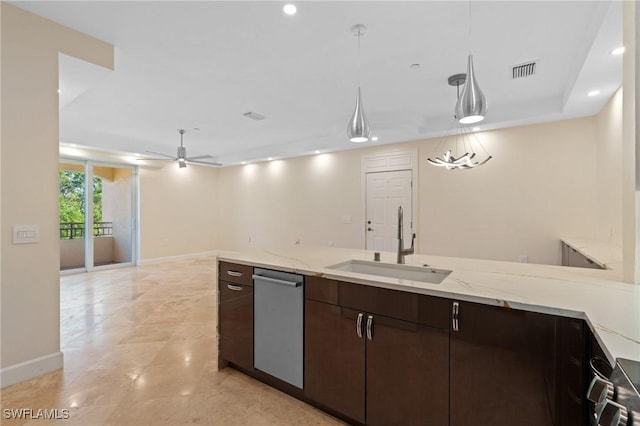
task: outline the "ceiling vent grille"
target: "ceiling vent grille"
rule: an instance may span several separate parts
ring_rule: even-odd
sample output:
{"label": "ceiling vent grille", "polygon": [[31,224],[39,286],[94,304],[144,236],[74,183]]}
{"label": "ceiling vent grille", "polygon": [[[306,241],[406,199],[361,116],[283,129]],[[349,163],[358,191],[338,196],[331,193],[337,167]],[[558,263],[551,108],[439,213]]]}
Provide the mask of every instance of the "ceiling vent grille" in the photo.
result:
{"label": "ceiling vent grille", "polygon": [[537,61],[531,61],[529,62],[513,66],[512,71],[512,79],[516,79],[529,77],[535,75],[537,65]]}
{"label": "ceiling vent grille", "polygon": [[263,120],[266,118],[266,117],[262,115],[255,112],[248,112],[243,114],[246,117],[250,119],[258,121]]}

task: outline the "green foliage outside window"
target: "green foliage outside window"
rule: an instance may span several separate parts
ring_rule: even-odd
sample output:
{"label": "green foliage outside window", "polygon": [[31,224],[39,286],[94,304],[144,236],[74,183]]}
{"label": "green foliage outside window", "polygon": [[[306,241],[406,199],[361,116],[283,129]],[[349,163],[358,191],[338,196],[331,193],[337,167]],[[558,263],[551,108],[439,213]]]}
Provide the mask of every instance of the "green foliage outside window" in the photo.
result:
{"label": "green foliage outside window", "polygon": [[[59,171],[59,199],[60,223],[84,223],[85,201],[84,193],[85,183],[85,174],[81,172],[68,171]],[[93,183],[93,223],[102,222],[102,179],[94,176]]]}

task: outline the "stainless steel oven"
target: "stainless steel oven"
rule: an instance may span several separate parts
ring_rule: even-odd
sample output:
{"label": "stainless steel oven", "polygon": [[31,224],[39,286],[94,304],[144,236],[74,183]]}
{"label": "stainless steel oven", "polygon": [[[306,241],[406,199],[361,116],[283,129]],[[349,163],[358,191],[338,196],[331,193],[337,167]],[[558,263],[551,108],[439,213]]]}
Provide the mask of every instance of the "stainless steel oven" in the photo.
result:
{"label": "stainless steel oven", "polygon": [[589,361],[593,377],[587,393],[587,398],[590,402],[591,425],[606,426],[640,426],[640,362],[624,359],[618,359],[614,368],[606,361],[598,357],[594,357]]}

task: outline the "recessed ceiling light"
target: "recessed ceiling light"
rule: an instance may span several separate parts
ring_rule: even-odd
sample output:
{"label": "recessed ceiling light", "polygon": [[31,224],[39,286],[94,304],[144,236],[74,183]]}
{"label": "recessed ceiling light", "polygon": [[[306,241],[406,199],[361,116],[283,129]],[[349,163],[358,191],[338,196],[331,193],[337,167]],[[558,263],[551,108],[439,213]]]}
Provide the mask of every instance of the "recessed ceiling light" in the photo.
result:
{"label": "recessed ceiling light", "polygon": [[242,161],[242,162],[240,163],[244,165],[248,163],[246,161]]}
{"label": "recessed ceiling light", "polygon": [[416,70],[420,68],[420,64],[419,63],[415,63],[410,65],[410,69]]}
{"label": "recessed ceiling light", "polygon": [[587,96],[591,97],[596,96],[601,93],[600,92],[599,90],[592,90],[587,93]]}
{"label": "recessed ceiling light", "polygon": [[315,154],[319,154],[322,152],[319,150],[315,150],[314,152]]}
{"label": "recessed ceiling light", "polygon": [[611,55],[619,55],[623,53],[624,53],[625,49],[624,45],[615,49],[610,52]]}
{"label": "recessed ceiling light", "polygon": [[266,160],[271,161],[273,160],[273,157],[267,157],[269,158]]}
{"label": "recessed ceiling light", "polygon": [[374,136],[370,139],[373,141],[377,141],[378,139],[378,137],[376,136]]}
{"label": "recessed ceiling light", "polygon": [[478,131],[481,129],[478,127],[474,127],[470,130],[474,131]]}
{"label": "recessed ceiling light", "polygon": [[297,9],[295,5],[293,4],[286,4],[283,8],[284,13],[287,15],[295,15],[297,11]]}

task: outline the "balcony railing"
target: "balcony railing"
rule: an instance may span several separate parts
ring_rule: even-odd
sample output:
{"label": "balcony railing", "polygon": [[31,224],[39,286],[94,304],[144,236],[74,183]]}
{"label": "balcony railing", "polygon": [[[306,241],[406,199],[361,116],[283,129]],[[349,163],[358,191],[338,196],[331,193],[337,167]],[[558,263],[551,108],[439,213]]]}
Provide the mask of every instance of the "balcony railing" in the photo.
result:
{"label": "balcony railing", "polygon": [[[85,235],[85,224],[80,222],[65,222],[60,224],[60,239],[82,239]],[[93,237],[99,237],[112,236],[112,222],[94,222],[93,227]]]}

